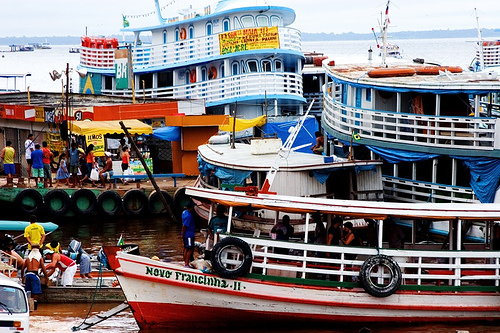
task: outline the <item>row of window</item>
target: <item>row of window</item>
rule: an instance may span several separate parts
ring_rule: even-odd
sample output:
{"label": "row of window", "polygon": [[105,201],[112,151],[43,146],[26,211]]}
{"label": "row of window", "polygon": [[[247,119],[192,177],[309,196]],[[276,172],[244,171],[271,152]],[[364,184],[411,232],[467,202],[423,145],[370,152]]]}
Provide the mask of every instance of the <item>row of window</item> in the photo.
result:
{"label": "row of window", "polygon": [[[270,17],[261,14],[254,17],[253,15],[245,15],[240,18],[235,16],[233,19],[233,29],[249,28],[256,27],[282,26],[280,17],[276,15],[271,15]],[[180,28],[175,28],[175,42],[183,39],[194,39],[194,26],[190,25],[187,30]],[[224,18],[222,22],[222,28],[224,32],[231,30],[231,23],[229,18]],[[211,21],[208,21],[205,26],[205,33],[208,37],[213,34],[213,25]],[[167,43],[167,30],[163,30],[163,43]]]}

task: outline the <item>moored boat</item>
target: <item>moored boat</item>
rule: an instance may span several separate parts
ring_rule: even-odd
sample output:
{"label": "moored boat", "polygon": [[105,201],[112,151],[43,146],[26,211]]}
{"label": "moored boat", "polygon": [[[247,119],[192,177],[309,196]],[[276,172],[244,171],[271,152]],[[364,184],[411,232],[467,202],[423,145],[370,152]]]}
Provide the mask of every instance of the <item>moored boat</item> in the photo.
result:
{"label": "moored boat", "polygon": [[[271,326],[285,321],[291,325],[341,323],[364,323],[388,321],[392,323],[500,320],[499,281],[499,252],[485,247],[462,249],[461,224],[457,221],[482,220],[492,227],[491,221],[500,219],[500,204],[436,204],[390,203],[295,197],[262,193],[251,193],[195,188],[187,188],[186,193],[196,199],[230,206],[228,232],[212,251],[213,274],[184,267],[180,264],[159,262],[142,257],[124,254],[111,248],[105,249],[140,328],[222,326]],[[277,241],[264,236],[256,238],[249,234],[234,234],[231,228],[233,211],[248,206],[273,210],[284,214],[301,212],[308,224],[311,214],[318,212],[330,216],[354,217],[377,220],[377,244],[372,247],[309,244],[307,233],[303,239],[292,241]],[[445,249],[439,244],[417,244],[411,240],[403,249],[389,248],[384,230],[388,223],[387,218],[438,220],[449,220],[456,231]],[[277,249],[289,249],[285,253]]]}

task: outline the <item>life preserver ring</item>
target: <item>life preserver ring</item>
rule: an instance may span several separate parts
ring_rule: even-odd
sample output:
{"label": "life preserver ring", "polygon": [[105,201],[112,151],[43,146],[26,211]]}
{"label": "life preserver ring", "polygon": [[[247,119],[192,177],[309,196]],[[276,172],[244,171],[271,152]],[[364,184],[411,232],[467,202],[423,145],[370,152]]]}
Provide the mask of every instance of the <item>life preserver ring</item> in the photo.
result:
{"label": "life preserver ring", "polygon": [[[402,272],[397,262],[393,259],[384,255],[377,255],[369,258],[364,262],[360,269],[360,280],[363,287],[370,295],[377,297],[386,297],[392,295],[398,289],[401,284],[402,278]],[[388,284],[378,284],[378,273],[373,273],[375,279],[372,279],[372,270],[381,266],[383,266],[385,271],[391,276]]]}
{"label": "life preserver ring", "polygon": [[70,196],[65,190],[55,189],[48,192],[44,195],[44,199],[45,207],[48,213],[52,215],[58,216],[62,216],[67,213],[70,207]]}
{"label": "life preserver ring", "polygon": [[148,199],[144,192],[135,188],[134,190],[130,190],[126,192],[122,199],[123,203],[123,209],[127,215],[140,215],[145,212],[148,208]]}
{"label": "life preserver ring", "polygon": [[187,34],[186,29],[182,28],[181,28],[179,32],[179,37],[181,40],[185,40],[187,36]]}
{"label": "life preserver ring", "polygon": [[[212,250],[212,254],[211,258],[213,270],[221,277],[231,279],[243,276],[248,273],[252,264],[252,252],[250,246],[242,239],[234,237],[226,237],[216,244],[215,245]],[[227,256],[225,252],[230,249],[241,253],[240,260],[240,264],[235,266],[232,262],[230,269],[227,267],[224,261]]]}
{"label": "life preserver ring", "polygon": [[195,83],[196,81],[196,69],[195,71],[194,69],[190,71],[189,75],[189,79],[190,83]]}
{"label": "life preserver ring", "polygon": [[[167,209],[165,208],[163,203],[158,193],[159,192],[153,191],[149,196],[148,200],[148,204],[150,213],[154,215],[165,214],[167,213]],[[173,201],[172,197],[170,195],[167,191],[162,191],[160,192],[166,200],[170,208],[171,206],[172,208]]]}
{"label": "life preserver ring", "polygon": [[91,190],[87,189],[80,189],[76,191],[71,195],[71,205],[74,212],[78,215],[87,215],[91,214],[94,210],[97,202],[95,194]]}
{"label": "life preserver ring", "polygon": [[97,208],[100,213],[107,216],[113,216],[119,213],[122,208],[122,200],[120,196],[117,192],[113,191],[105,191],[100,194],[97,198]]}
{"label": "life preserver ring", "polygon": [[216,68],[212,66],[212,67],[209,68],[208,77],[209,80],[214,79],[218,78],[217,77],[217,72]]}
{"label": "life preserver ring", "polygon": [[15,206],[19,209],[21,213],[29,215],[36,214],[42,209],[43,205],[43,200],[42,196],[38,190],[32,189],[25,189],[18,193],[15,198],[14,201]]}

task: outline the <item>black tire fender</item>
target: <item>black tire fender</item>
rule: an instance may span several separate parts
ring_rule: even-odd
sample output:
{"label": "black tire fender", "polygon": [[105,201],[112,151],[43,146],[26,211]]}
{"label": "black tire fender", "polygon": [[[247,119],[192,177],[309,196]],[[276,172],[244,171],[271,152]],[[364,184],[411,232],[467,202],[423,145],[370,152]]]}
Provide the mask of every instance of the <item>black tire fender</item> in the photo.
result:
{"label": "black tire fender", "polygon": [[24,189],[16,195],[15,200],[14,198],[14,203],[17,208],[21,213],[29,215],[39,213],[43,207],[43,198],[40,192],[34,189]]}
{"label": "black tire fender", "polygon": [[[215,245],[212,250],[212,257],[211,257],[213,269],[220,277],[232,279],[243,276],[249,272],[252,264],[252,252],[250,246],[242,239],[234,237],[226,237],[216,244]],[[229,267],[223,262],[224,252],[230,249],[241,253],[240,260],[242,262],[234,267]]]}
{"label": "black tire fender", "polygon": [[[148,201],[149,211],[154,215],[166,214],[167,210],[164,206],[162,201],[157,191],[153,191],[149,196]],[[170,194],[166,191],[161,190],[163,191],[159,192],[163,195],[167,202],[170,208],[171,208],[173,204],[173,200]]]}
{"label": "black tire fender", "polygon": [[61,216],[65,215],[68,211],[70,207],[70,196],[65,190],[55,189],[48,192],[44,195],[44,199],[45,207],[47,211],[50,215]]}
{"label": "black tire fender", "polygon": [[[78,215],[89,215],[95,210],[97,201],[95,194],[91,190],[87,189],[80,189],[76,191],[71,195],[71,205],[74,212]],[[81,205],[83,202],[83,208]]]}
{"label": "black tire fender", "polygon": [[173,202],[173,207],[172,207],[174,212],[179,215],[183,213],[184,208],[187,203],[191,198],[185,194],[185,188],[180,188],[174,193]]}
{"label": "black tire fender", "polygon": [[[97,208],[100,213],[107,216],[113,216],[118,214],[122,208],[122,199],[119,194],[115,191],[106,191],[101,193],[97,198]],[[109,209],[108,206],[112,206]]]}
{"label": "black tire fender", "polygon": [[[377,297],[386,297],[391,295],[399,289],[402,279],[402,272],[397,262],[393,259],[384,255],[376,255],[368,258],[361,267],[360,272],[360,280],[363,287],[370,295]],[[376,283],[376,277],[371,278],[372,273],[377,274],[373,272],[374,268],[384,267],[384,273],[390,275],[390,279],[388,284],[381,284]]]}
{"label": "black tire fender", "polygon": [[146,195],[145,195],[143,191],[137,189],[133,189],[126,192],[122,199],[123,201],[122,205],[124,210],[126,214],[135,216],[140,215],[146,212],[148,208],[148,199]]}

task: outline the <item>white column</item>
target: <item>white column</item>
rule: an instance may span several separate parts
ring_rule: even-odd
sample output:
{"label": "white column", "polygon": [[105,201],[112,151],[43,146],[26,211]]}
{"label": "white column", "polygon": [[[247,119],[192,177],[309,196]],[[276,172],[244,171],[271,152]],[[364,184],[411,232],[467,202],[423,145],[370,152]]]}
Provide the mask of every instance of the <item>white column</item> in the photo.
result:
{"label": "white column", "polygon": [[233,212],[233,206],[230,206],[229,209],[228,215],[228,219],[227,232],[230,233],[231,229],[232,220]]}

